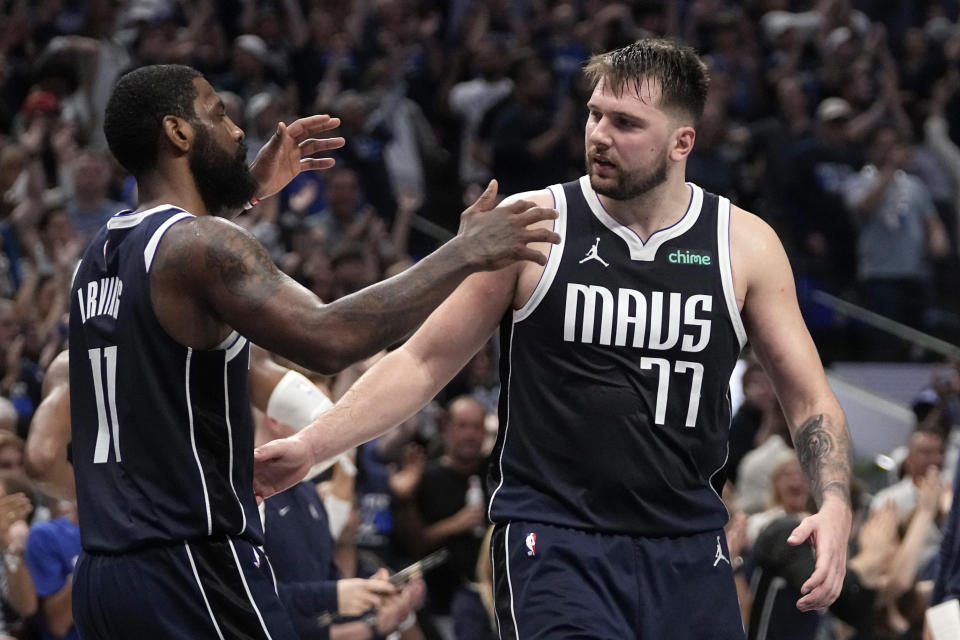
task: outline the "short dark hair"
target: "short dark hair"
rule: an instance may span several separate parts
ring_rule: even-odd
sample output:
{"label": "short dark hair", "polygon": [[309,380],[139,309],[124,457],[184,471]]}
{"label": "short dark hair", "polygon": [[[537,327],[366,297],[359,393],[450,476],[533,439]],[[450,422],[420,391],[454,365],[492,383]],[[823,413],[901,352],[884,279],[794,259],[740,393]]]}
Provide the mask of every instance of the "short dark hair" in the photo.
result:
{"label": "short dark hair", "polygon": [[709,84],[709,79],[706,66],[693,48],[671,40],[650,38],[639,40],[627,46],[605,53],[592,56],[584,69],[584,74],[595,88],[600,79],[604,80],[605,88],[620,97],[625,87],[633,84],[636,91],[640,91],[640,84],[643,79],[657,80],[661,89],[661,107],[676,107],[688,112],[695,122],[700,118],[703,112]]}
{"label": "short dark hair", "polygon": [[158,160],[159,146],[163,118],[168,114],[192,120],[196,115],[193,104],[197,94],[193,80],[203,75],[193,68],[182,65],[151,65],[136,69],[126,74],[119,80],[110,97],[106,108],[103,129],[109,148],[118,161],[128,172],[138,177],[155,167]]}

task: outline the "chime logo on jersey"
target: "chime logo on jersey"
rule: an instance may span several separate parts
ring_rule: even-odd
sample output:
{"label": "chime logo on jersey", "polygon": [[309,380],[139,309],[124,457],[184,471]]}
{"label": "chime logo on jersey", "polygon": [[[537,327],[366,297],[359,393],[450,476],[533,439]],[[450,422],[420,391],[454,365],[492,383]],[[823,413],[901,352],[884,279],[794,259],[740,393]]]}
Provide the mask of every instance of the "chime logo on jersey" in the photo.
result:
{"label": "chime logo on jersey", "polygon": [[528,533],[525,539],[525,543],[527,548],[527,556],[536,556],[536,532],[532,532]]}
{"label": "chime logo on jersey", "polygon": [[656,291],[646,293],[625,287],[612,291],[602,286],[567,283],[563,336],[564,342],[635,347],[653,350],[670,350],[679,344],[683,352],[699,352],[706,348],[710,340],[713,296],[701,294],[684,297],[681,293]]}

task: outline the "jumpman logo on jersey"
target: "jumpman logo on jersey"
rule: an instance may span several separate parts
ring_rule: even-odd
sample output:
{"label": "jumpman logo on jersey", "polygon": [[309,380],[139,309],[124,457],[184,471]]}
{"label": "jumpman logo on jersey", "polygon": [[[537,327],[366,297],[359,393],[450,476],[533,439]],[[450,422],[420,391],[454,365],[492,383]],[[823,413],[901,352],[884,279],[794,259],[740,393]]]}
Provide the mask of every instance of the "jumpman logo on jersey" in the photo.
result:
{"label": "jumpman logo on jersey", "polygon": [[716,537],[717,542],[716,555],[713,565],[715,568],[721,560],[725,561],[729,566],[730,562],[729,559],[724,555],[721,544],[719,536]]}
{"label": "jumpman logo on jersey", "polygon": [[588,251],[585,257],[578,262],[581,264],[590,260],[596,260],[601,263],[604,267],[608,267],[610,265],[605,261],[599,257],[598,252],[599,237],[597,237],[595,242],[592,247]]}

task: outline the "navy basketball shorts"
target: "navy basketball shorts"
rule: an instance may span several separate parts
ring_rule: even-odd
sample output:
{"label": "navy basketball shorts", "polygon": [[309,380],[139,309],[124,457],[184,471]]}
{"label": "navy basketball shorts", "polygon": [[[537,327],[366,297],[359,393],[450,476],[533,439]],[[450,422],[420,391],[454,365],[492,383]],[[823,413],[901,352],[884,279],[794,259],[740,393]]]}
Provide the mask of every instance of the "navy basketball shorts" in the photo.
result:
{"label": "navy basketball shorts", "polygon": [[75,568],[73,590],[73,611],[75,624],[83,640],[104,640],[122,638],[141,640],[163,639],[226,640],[294,640],[297,636],[277,594],[271,568],[263,551],[241,538],[153,547],[129,553],[113,555],[82,553]]}
{"label": "navy basketball shorts", "polygon": [[623,535],[609,535],[535,523],[517,521],[496,525],[491,546],[496,614],[502,640],[566,639],[619,640],[634,638],[645,640],[741,640],[745,639],[726,542],[722,531],[672,538],[646,538]]}

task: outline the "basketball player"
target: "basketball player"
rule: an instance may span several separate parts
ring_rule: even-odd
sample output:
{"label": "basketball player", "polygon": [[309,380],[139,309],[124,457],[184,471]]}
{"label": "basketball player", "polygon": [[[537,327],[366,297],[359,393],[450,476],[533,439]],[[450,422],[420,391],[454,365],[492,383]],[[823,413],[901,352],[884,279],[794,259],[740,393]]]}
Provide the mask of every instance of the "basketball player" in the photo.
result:
{"label": "basketball player", "polygon": [[328,305],[278,271],[261,245],[248,232],[217,216],[277,192],[302,170],[329,168],[333,160],[308,157],[343,144],[342,138],[315,139],[339,123],[325,115],[280,125],[248,170],[242,131],[226,116],[222,102],[206,80],[189,66],[161,65],[137,69],[120,79],[107,105],[103,127],[112,153],[136,179],[141,203],[136,211],[118,213],[101,229],[82,256],[71,291],[69,377],[73,454],[83,550],[74,575],[74,618],[83,638],[295,638],[294,632],[277,596],[268,563],[260,550],[263,534],[252,489],[252,425],[247,389],[248,339],[317,371],[332,371],[378,351],[410,332],[471,271],[503,267],[514,259],[544,260],[526,242],[558,240],[551,230],[526,226],[556,216],[552,210],[523,203],[491,209],[496,183],[464,214],[459,236],[401,276]]}
{"label": "basketball player", "polygon": [[774,383],[819,510],[790,533],[791,544],[814,543],[818,560],[797,604],[802,611],[826,607],[841,590],[850,520],[848,429],[799,312],[789,263],[777,236],[762,220],[683,180],[707,92],[706,68],[692,49],[662,40],[644,40],[591,59],[585,71],[594,84],[585,131],[587,176],[521,196],[561,212],[553,227],[564,237],[559,247],[542,246],[548,265],[523,264],[469,277],[404,346],[388,355],[362,377],[329,413],[293,438],[271,442],[256,451],[255,491],[265,496],[299,479],[312,462],[375,436],[415,412],[459,370],[499,324],[502,349],[499,437],[490,468],[493,570],[499,629],[502,638],[744,638],[723,527],[729,516],[720,498],[730,416],[727,384],[741,348],[749,338]]}

